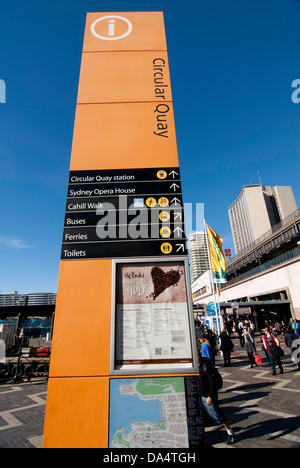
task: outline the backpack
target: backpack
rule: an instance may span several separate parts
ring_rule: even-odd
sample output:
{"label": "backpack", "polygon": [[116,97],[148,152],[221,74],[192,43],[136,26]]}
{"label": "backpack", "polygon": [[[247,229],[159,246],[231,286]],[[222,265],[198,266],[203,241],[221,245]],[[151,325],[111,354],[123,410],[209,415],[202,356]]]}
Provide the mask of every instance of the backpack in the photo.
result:
{"label": "backpack", "polygon": [[[211,368],[211,372],[214,383],[217,390],[220,390],[223,386],[223,379],[221,375],[218,370],[218,368],[217,370],[211,362],[210,366]],[[206,372],[206,362],[205,364],[204,362],[203,367],[204,372]]]}

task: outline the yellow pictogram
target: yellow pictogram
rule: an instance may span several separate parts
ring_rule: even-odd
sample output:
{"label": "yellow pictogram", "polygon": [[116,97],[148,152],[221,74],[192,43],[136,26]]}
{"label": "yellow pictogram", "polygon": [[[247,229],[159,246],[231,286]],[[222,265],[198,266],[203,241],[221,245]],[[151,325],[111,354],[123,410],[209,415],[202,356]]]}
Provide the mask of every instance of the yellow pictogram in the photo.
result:
{"label": "yellow pictogram", "polygon": [[165,207],[169,205],[169,201],[168,198],[164,197],[162,197],[158,200],[158,204],[162,207]]}
{"label": "yellow pictogram", "polygon": [[159,218],[162,222],[166,222],[170,220],[170,214],[168,212],[164,211],[163,211],[159,214]]}
{"label": "yellow pictogram", "polygon": [[166,242],[161,245],[161,249],[162,253],[166,254],[170,254],[172,251],[172,245],[169,243]]}
{"label": "yellow pictogram", "polygon": [[152,197],[148,198],[146,201],[146,205],[149,207],[154,207],[157,203],[156,199]]}
{"label": "yellow pictogram", "polygon": [[166,227],[162,227],[160,230],[160,233],[162,237],[170,237],[171,233],[171,229],[169,227],[165,226]]}
{"label": "yellow pictogram", "polygon": [[157,172],[157,177],[160,179],[165,179],[167,176],[167,172],[163,170],[161,170]]}

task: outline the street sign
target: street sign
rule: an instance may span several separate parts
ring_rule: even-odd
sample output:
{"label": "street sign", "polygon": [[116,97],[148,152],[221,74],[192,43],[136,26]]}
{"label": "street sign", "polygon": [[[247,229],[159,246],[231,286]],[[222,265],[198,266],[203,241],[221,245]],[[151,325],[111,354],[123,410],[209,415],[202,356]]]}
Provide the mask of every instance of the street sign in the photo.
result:
{"label": "street sign", "polygon": [[184,222],[180,175],[178,167],[161,168],[84,171],[70,171],[61,256],[62,260],[104,258],[179,255],[186,254],[186,239],[184,229]]}
{"label": "street sign", "polygon": [[[76,107],[63,235],[43,441],[44,447],[156,448],[171,446],[175,449],[199,447],[204,440],[196,342],[195,338],[183,209],[183,203],[163,12],[94,12],[87,15]],[[153,418],[149,419],[148,403],[152,405]],[[130,415],[130,431],[126,418]]]}

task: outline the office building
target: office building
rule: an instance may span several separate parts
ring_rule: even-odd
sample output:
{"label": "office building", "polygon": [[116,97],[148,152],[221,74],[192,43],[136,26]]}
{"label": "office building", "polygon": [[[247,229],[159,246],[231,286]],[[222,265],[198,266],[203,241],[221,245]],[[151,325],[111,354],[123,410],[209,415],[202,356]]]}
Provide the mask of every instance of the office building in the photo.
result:
{"label": "office building", "polygon": [[200,231],[192,233],[188,236],[189,244],[189,250],[191,266],[192,278],[194,280],[204,272],[209,269],[209,261],[207,243],[206,236],[205,232]]}
{"label": "office building", "polygon": [[261,185],[248,185],[243,187],[242,192],[234,203],[230,206],[228,211],[236,254],[238,254],[246,249],[256,240],[272,229],[271,228],[297,210],[296,202],[293,193],[292,188],[288,186],[265,187]]}
{"label": "office building", "polygon": [[22,306],[33,306],[52,305],[56,305],[56,293],[36,293],[18,294],[17,291],[11,291],[5,294],[0,294],[0,307],[13,306],[11,307]]}

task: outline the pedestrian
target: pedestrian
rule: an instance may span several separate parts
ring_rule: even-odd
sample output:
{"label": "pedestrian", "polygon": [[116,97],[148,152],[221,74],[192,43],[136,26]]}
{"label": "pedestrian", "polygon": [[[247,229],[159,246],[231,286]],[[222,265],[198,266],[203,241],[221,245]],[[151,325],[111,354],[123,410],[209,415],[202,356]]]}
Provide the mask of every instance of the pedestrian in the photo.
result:
{"label": "pedestrian", "polygon": [[210,330],[208,330],[207,337],[209,343],[211,356],[212,361],[215,366],[215,359],[218,352],[217,353],[217,348],[216,335]]}
{"label": "pedestrian", "polygon": [[252,331],[254,334],[255,330],[255,325],[251,320],[249,326],[249,327]]}
{"label": "pedestrian", "polygon": [[300,321],[298,320],[294,320],[294,329],[297,336],[299,339],[300,333]]}
{"label": "pedestrian", "polygon": [[224,367],[231,366],[231,354],[234,348],[234,346],[232,341],[230,337],[226,332],[227,331],[223,330],[220,336],[220,351],[222,351],[224,363]]}
{"label": "pedestrian", "polygon": [[218,392],[222,386],[222,378],[210,359],[204,358],[200,352],[198,353],[199,361],[199,373],[201,385],[201,391],[203,410],[208,419],[210,416],[216,424],[224,426],[227,432],[227,444],[230,445],[235,442],[234,432],[222,410],[220,409],[218,397]]}
{"label": "pedestrian", "polygon": [[266,358],[268,362],[267,366],[270,367],[271,365],[269,356],[265,347],[263,343],[264,341],[264,337],[265,333],[264,330],[265,329],[261,330],[260,334],[261,346],[262,351],[264,351],[265,355]]}
{"label": "pedestrian", "polygon": [[228,334],[230,336],[232,332],[232,327],[230,323],[228,322],[227,321],[224,325],[224,328]]}
{"label": "pedestrian", "polygon": [[296,350],[297,351],[300,347],[300,341],[295,332],[291,326],[289,326],[286,331],[284,336],[284,340],[286,345],[290,350],[292,357],[293,363],[294,361],[297,365],[299,371],[300,369],[300,361],[298,356],[293,357]]}
{"label": "pedestrian", "polygon": [[243,336],[243,332],[244,324],[241,320],[238,324],[238,330],[237,330],[239,335],[240,343],[241,347],[244,347],[245,345],[245,341]]}
{"label": "pedestrian", "polygon": [[284,321],[285,320],[281,320],[281,332],[284,337],[284,335],[287,329],[287,327]]}
{"label": "pedestrian", "polygon": [[256,350],[254,338],[247,326],[245,326],[244,329],[243,333],[243,337],[245,342],[245,348],[252,368],[257,365],[255,360],[254,353],[256,353]]}
{"label": "pedestrian", "polygon": [[280,374],[284,373],[283,372],[283,369],[279,353],[280,343],[277,337],[274,336],[271,332],[270,328],[265,328],[264,330],[265,334],[263,336],[263,344],[265,348],[271,365],[272,371],[272,375],[276,375],[275,362],[278,364],[280,370]]}
{"label": "pedestrian", "polygon": [[239,337],[238,331],[235,321],[233,324],[232,330],[233,336],[237,338],[238,337]]}
{"label": "pedestrian", "polygon": [[201,344],[201,351],[203,358],[206,358],[211,360],[212,362],[212,354],[210,344],[208,339],[208,335],[201,333],[199,336],[199,340]]}

